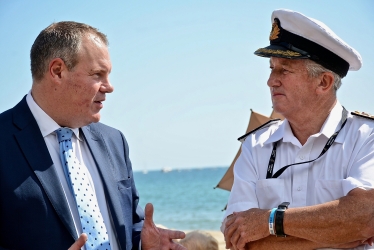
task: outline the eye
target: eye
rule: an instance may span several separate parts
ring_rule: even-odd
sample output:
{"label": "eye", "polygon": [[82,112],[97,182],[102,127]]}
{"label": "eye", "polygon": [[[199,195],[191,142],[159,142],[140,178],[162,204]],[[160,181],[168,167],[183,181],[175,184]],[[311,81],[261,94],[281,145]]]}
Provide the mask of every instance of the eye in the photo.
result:
{"label": "eye", "polygon": [[101,77],[101,73],[97,72],[99,73],[95,73],[91,75],[96,78],[100,78]]}

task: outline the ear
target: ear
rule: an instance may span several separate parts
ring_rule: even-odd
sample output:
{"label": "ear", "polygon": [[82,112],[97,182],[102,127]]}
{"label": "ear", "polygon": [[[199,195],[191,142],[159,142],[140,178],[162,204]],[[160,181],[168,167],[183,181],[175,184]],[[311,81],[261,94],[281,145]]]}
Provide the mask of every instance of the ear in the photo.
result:
{"label": "ear", "polygon": [[54,58],[49,64],[49,68],[48,73],[51,78],[56,82],[60,82],[62,77],[62,72],[67,69],[65,64],[63,60],[60,58]]}
{"label": "ear", "polygon": [[332,73],[328,72],[323,72],[325,73],[322,73],[320,77],[319,76],[320,81],[317,87],[317,93],[323,94],[324,93],[329,92],[332,88],[333,90],[334,80],[334,76]]}

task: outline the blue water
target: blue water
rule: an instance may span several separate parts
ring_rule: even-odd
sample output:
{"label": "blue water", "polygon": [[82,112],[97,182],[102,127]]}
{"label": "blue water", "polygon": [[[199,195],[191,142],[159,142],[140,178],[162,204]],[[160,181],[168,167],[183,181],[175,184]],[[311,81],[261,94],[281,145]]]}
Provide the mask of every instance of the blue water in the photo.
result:
{"label": "blue water", "polygon": [[224,212],[221,211],[226,205],[228,200],[229,192],[224,190],[214,188],[227,170],[227,168],[220,167],[218,168],[192,169],[176,170],[166,173],[159,171],[150,171],[146,174],[139,172],[134,172],[135,182],[140,195],[140,206],[144,208],[146,203],[152,203],[155,209],[154,214],[154,222],[170,228],[185,230],[219,230]]}

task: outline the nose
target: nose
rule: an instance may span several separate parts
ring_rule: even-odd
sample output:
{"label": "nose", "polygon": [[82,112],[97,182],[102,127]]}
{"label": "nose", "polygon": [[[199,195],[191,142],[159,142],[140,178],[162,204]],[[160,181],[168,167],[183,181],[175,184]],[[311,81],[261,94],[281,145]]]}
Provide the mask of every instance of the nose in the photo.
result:
{"label": "nose", "polygon": [[100,87],[100,92],[107,93],[112,93],[114,90],[113,84],[112,86],[109,80],[109,78],[107,78],[105,82],[104,81]]}
{"label": "nose", "polygon": [[268,79],[267,84],[270,88],[275,87],[279,87],[281,84],[280,80],[278,78],[276,73],[274,69],[273,69],[270,74]]}

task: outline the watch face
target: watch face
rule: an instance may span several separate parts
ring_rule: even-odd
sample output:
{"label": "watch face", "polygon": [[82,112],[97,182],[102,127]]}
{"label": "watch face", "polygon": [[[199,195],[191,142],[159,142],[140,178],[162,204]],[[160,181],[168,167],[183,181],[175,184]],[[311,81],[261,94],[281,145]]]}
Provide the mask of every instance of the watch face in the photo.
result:
{"label": "watch face", "polygon": [[291,202],[285,202],[281,203],[278,207],[278,209],[283,208],[287,209],[290,203]]}

